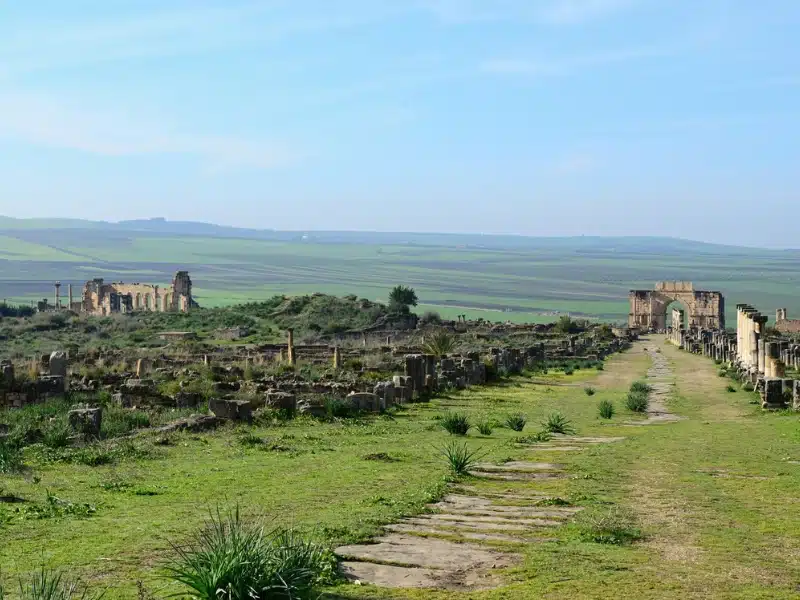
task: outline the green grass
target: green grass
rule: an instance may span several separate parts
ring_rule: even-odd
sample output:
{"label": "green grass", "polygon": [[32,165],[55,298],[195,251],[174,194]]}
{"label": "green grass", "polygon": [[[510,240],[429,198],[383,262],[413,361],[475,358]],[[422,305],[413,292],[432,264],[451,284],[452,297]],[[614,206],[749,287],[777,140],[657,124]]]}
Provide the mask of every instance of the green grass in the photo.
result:
{"label": "green grass", "polygon": [[[581,435],[626,437],[622,442],[592,446],[578,452],[554,452],[513,444],[520,434],[502,427],[489,439],[471,433],[457,442],[489,453],[484,461],[523,460],[563,462],[569,478],[535,481],[533,489],[587,510],[587,520],[542,532],[553,541],[528,544],[522,548],[522,561],[510,570],[508,587],[472,593],[418,590],[385,591],[365,586],[339,585],[334,597],[368,599],[495,600],[515,598],[794,598],[799,577],[800,517],[795,501],[800,484],[800,436],[796,413],[765,413],[749,403],[748,394],[727,394],[711,361],[666,346],[663,352],[675,369],[678,396],[669,402],[670,409],[686,418],[673,423],[639,427],[597,419],[597,401],[620,398],[650,365],[640,349],[608,359],[604,373],[579,371],[570,378],[581,386],[551,387],[538,383],[557,376],[512,379],[496,387],[475,388],[384,416],[329,422],[299,419],[270,427],[229,427],[207,435],[179,435],[153,459],[120,459],[114,465],[40,464],[25,454],[39,482],[29,476],[2,476],[3,489],[37,504],[45,501],[47,490],[62,500],[98,507],[92,516],[14,520],[1,525],[0,563],[8,585],[18,574],[34,572],[43,560],[108,591],[106,598],[137,598],[136,580],[161,598],[180,589],[160,578],[159,559],[169,554],[170,542],[184,540],[201,525],[210,506],[240,504],[247,519],[258,516],[292,528],[324,543],[351,542],[376,534],[380,525],[420,511],[426,502],[441,495],[450,468],[439,452],[450,439],[435,419],[450,411],[464,413],[475,423],[490,414],[523,412],[536,424],[555,411],[567,415]],[[282,446],[280,452],[239,443],[249,433]],[[507,489],[509,483],[475,479],[469,485],[497,492]],[[158,495],[135,495],[134,489],[158,490]],[[598,392],[589,399],[582,386],[591,384]],[[364,458],[382,452],[392,461]]]}

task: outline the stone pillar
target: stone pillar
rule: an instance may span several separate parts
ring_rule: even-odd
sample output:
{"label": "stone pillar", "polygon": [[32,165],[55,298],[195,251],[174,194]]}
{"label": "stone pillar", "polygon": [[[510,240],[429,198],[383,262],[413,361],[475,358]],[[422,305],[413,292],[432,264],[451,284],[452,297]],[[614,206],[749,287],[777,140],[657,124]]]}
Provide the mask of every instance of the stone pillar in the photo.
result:
{"label": "stone pillar", "polygon": [[154,288],[154,303],[153,312],[160,312],[163,308],[160,301],[159,294],[159,286],[155,285]]}
{"label": "stone pillar", "polygon": [[367,348],[367,335],[366,333],[362,333],[362,343],[363,347]]}
{"label": "stone pillar", "polygon": [[58,376],[63,378],[63,387],[64,391],[68,391],[69,387],[68,370],[68,360],[65,352],[55,351],[50,354],[48,364],[48,368],[50,376]]}
{"label": "stone pillar", "polygon": [[766,354],[765,341],[761,338],[758,343],[759,343],[758,354],[758,369],[759,373],[766,374],[766,359],[765,361]]}
{"label": "stone pillar", "polygon": [[60,291],[61,283],[56,281],[55,286],[55,292],[54,305],[56,310],[60,309],[61,302],[60,301]]}
{"label": "stone pillar", "polygon": [[423,355],[414,354],[414,355],[405,355],[405,375],[409,377],[411,381],[412,392],[419,394],[424,393],[425,373],[425,364]]}
{"label": "stone pillar", "polygon": [[288,335],[287,340],[287,358],[289,365],[295,365],[295,358],[293,341],[293,329],[290,328],[286,330]]}
{"label": "stone pillar", "polygon": [[335,369],[339,369],[341,365],[341,355],[340,350],[338,346],[335,346],[333,350],[333,368]]}
{"label": "stone pillar", "polygon": [[391,336],[387,336],[386,339],[386,344],[387,346],[391,346]]}
{"label": "stone pillar", "polygon": [[776,323],[787,319],[787,309],[785,308],[779,308],[776,312]]}
{"label": "stone pillar", "polygon": [[68,306],[68,310],[72,310],[73,298],[73,293],[72,284],[68,284],[68,302],[69,302]]}

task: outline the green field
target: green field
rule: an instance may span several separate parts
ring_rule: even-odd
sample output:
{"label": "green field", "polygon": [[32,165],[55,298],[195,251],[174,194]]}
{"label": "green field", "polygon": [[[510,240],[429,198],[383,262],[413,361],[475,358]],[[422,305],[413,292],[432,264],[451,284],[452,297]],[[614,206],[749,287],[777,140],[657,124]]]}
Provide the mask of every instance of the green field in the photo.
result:
{"label": "green field", "polygon": [[800,251],[780,251],[721,246],[663,238],[529,238],[505,236],[319,232],[311,233],[256,231],[209,226],[156,223],[103,224],[77,221],[20,221],[0,220],[0,296],[20,301],[50,297],[54,280],[79,286],[88,278],[102,277],[108,280],[167,283],[176,269],[190,270],[201,306],[221,306],[283,294],[319,292],[341,295],[354,294],[374,300],[385,300],[388,290],[397,283],[415,287],[425,310],[436,310],[448,317],[459,314],[496,321],[549,321],[564,313],[621,322],[628,317],[627,294],[630,289],[649,289],[658,280],[692,280],[698,289],[717,290],[725,293],[728,319],[733,317],[736,303],[749,302],[770,315],[778,307],[788,307],[791,315],[800,313],[800,297],[796,292],[800,279]]}
{"label": "green field", "polygon": [[[623,441],[572,452],[555,452],[510,444],[520,434],[498,427],[489,438],[470,431],[467,443],[490,452],[486,460],[556,461],[564,464],[570,478],[526,484],[591,510],[617,506],[631,510],[644,537],[630,546],[587,542],[570,523],[542,533],[543,539],[523,547],[521,562],[506,572],[508,586],[467,595],[445,591],[381,590],[368,586],[341,585],[330,598],[413,598],[494,600],[524,598],[796,598],[800,571],[800,519],[796,494],[800,481],[797,414],[761,412],[746,391],[728,392],[712,361],[693,356],[654,340],[673,367],[676,389],[667,406],[684,420],[642,427],[628,424],[635,416],[623,409],[621,399],[632,381],[643,376],[650,362],[640,342],[630,352],[610,358],[604,372],[578,372],[571,376],[549,375],[550,383],[520,377],[507,384],[458,393],[390,415],[349,422],[322,423],[304,419],[252,429],[230,427],[211,434],[177,435],[168,446],[152,446],[150,458],[125,457],[109,465],[50,464],[29,456],[33,471],[24,476],[5,476],[1,481],[6,491],[43,504],[47,494],[97,507],[95,515],[84,517],[9,519],[1,528],[0,563],[6,578],[35,569],[42,561],[78,573],[96,589],[105,588],[109,599],[137,597],[136,581],[160,598],[179,590],[162,576],[161,566],[172,541],[181,540],[201,523],[210,505],[240,503],[248,516],[257,515],[302,528],[332,543],[362,540],[376,533],[380,525],[421,511],[424,503],[441,493],[447,470],[436,449],[449,438],[434,419],[448,409],[466,412],[475,421],[523,411],[530,422],[524,433],[533,433],[549,412],[562,411],[581,435],[624,436]],[[597,418],[596,405],[601,398],[616,402],[618,413],[610,423]],[[467,482],[482,489],[505,489],[506,483],[473,479]],[[270,441],[264,446],[241,443],[247,433]],[[388,454],[389,461],[365,460],[374,452]],[[591,399],[583,391],[587,382],[598,390]]]}

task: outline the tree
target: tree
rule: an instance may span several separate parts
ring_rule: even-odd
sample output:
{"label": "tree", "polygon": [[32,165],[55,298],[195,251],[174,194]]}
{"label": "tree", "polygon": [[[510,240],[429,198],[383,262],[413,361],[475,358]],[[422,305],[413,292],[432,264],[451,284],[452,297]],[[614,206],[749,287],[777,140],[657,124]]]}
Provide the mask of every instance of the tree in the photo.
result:
{"label": "tree", "polygon": [[416,306],[418,302],[418,298],[414,289],[406,286],[398,285],[391,290],[389,297],[389,306],[394,312],[408,313],[411,306]]}

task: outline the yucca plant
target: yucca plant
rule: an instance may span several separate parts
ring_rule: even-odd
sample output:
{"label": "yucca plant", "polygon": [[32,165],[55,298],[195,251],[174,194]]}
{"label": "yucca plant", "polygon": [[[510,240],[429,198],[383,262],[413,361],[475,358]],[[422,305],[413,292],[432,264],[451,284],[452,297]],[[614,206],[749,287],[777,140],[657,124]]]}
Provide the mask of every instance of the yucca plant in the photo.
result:
{"label": "yucca plant", "polygon": [[455,350],[457,344],[456,337],[446,331],[436,331],[429,339],[426,335],[426,341],[423,347],[425,352],[425,353],[433,355],[439,358],[450,354]]}
{"label": "yucca plant", "polygon": [[610,419],[614,417],[615,411],[614,405],[611,401],[607,400],[603,400],[598,403],[598,412],[600,417],[604,419]]}
{"label": "yucca plant", "polygon": [[508,428],[514,431],[521,432],[524,428],[527,422],[526,416],[522,414],[514,414],[507,417],[505,423]]}
{"label": "yucca plant", "polygon": [[550,414],[542,424],[543,430],[550,433],[565,434],[570,434],[575,433],[575,431],[570,420],[560,413],[558,411]]}
{"label": "yucca plant", "polygon": [[467,415],[462,413],[446,413],[441,419],[441,426],[452,435],[466,435],[471,427],[471,424]]}
{"label": "yucca plant", "polygon": [[224,515],[219,509],[212,513],[209,522],[185,545],[173,544],[173,556],[166,566],[168,577],[184,585],[190,598],[201,600],[295,600],[305,600],[318,597],[315,587],[330,578],[335,568],[335,560],[328,550],[304,539],[291,530],[278,528],[268,532],[260,522],[245,523],[237,507]]}
{"label": "yucca plant", "polygon": [[457,476],[466,475],[486,453],[481,453],[480,449],[470,450],[465,441],[462,445],[454,441],[442,447],[441,452],[446,459],[452,473]]}

